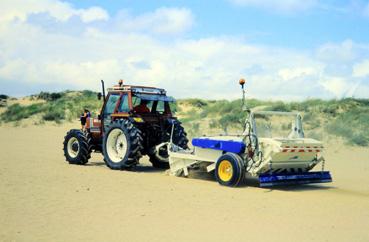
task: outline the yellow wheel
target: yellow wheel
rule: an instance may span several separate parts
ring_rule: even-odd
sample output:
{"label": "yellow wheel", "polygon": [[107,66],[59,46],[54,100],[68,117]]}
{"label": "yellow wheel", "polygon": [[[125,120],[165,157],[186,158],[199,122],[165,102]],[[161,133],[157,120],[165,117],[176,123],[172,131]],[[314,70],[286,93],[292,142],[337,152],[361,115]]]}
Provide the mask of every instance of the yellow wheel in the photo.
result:
{"label": "yellow wheel", "polygon": [[216,164],[215,175],[216,179],[221,185],[230,186],[235,186],[239,185],[241,181],[243,181],[245,171],[243,159],[238,155],[233,153],[226,153],[219,158]]}
{"label": "yellow wheel", "polygon": [[228,160],[221,160],[218,169],[219,178],[223,181],[226,182],[230,181],[233,175],[233,170],[231,162]]}

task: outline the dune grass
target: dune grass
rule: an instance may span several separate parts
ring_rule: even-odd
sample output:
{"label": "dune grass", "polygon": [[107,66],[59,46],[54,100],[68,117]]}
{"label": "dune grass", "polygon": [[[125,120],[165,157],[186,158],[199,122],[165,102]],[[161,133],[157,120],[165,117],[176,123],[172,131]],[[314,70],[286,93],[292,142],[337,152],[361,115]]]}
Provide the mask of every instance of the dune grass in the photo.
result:
{"label": "dune grass", "polygon": [[[247,100],[246,104],[248,108],[262,107],[262,109],[267,111],[300,112],[303,116],[305,128],[311,130],[310,134],[316,138],[321,138],[324,133],[344,138],[348,143],[356,145],[365,146],[369,146],[369,99],[357,99],[349,98],[338,100],[328,100],[312,99],[300,102],[264,101],[253,99]],[[209,128],[220,128],[225,132],[231,127],[241,127],[246,115],[242,109],[242,100],[229,101],[225,100],[213,101],[209,101],[194,99],[188,100],[181,100],[182,104],[197,106],[197,111],[192,110],[188,113],[182,114],[184,123],[191,122],[195,122],[200,119],[210,118]]]}
{"label": "dune grass", "polygon": [[17,121],[28,118],[33,115],[37,114],[45,110],[45,105],[43,104],[32,104],[28,106],[22,106],[19,104],[14,104],[7,107],[7,108],[5,112],[1,114],[1,120],[7,122]]}
{"label": "dune grass", "polygon": [[[365,146],[369,146],[369,99],[357,99],[350,98],[338,100],[329,100],[311,99],[299,102],[265,101],[254,99],[247,99],[246,104],[248,108],[253,108],[257,107],[263,110],[278,111],[291,111],[300,112],[303,116],[305,129],[311,130],[310,135],[319,138],[325,133],[344,138],[348,143],[356,145]],[[37,115],[44,121],[51,121],[59,123],[66,121],[71,121],[79,118],[84,108],[89,109],[94,117],[98,114],[102,105],[102,101],[97,99],[97,93],[86,90],[85,91],[75,92],[68,91],[57,93],[52,93],[42,92],[36,95],[31,96],[31,99],[38,100],[45,100],[45,102],[24,106],[16,103],[5,107],[5,111],[0,116],[0,122],[18,122],[31,117]],[[171,104],[172,111],[176,112],[187,129],[187,132],[196,135],[199,131],[204,132],[203,125],[208,129],[218,129],[226,132],[231,128],[240,129],[245,118],[245,113],[242,109],[242,100],[238,99],[233,101],[223,100],[183,99]],[[2,100],[10,98],[5,95],[1,95]]]}
{"label": "dune grass", "polygon": [[97,113],[102,104],[103,103],[96,98],[97,94],[91,91],[73,92],[68,91],[60,93],[49,93],[41,92],[40,94],[31,96],[31,99],[36,100],[44,100],[47,102],[41,103],[36,103],[24,106],[17,103],[9,106],[6,109],[0,116],[0,120],[4,122],[14,122],[23,120],[35,115],[40,115],[44,121],[54,121],[58,123],[62,122],[66,120],[70,121],[74,119],[78,119],[84,108],[91,110],[93,114]]}

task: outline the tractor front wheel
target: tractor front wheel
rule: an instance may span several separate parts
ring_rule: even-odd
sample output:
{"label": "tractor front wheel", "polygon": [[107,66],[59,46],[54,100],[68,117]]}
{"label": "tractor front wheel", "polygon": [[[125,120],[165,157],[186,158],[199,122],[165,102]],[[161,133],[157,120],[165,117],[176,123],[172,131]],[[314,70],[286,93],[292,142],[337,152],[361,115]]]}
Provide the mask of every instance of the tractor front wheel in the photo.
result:
{"label": "tractor front wheel", "polygon": [[74,129],[69,131],[65,137],[63,144],[63,147],[64,155],[67,161],[71,164],[83,165],[86,164],[91,156],[90,155],[91,151],[87,136],[80,130]]}

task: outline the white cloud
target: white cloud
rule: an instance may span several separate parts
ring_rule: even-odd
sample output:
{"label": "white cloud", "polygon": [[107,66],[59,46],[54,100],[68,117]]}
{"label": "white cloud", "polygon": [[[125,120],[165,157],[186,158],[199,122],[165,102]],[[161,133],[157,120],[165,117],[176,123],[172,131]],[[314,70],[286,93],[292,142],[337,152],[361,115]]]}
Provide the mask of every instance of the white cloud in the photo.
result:
{"label": "white cloud", "polygon": [[354,65],[353,68],[353,76],[356,77],[364,77],[369,76],[369,60],[365,60],[361,62]]}
{"label": "white cloud", "polygon": [[160,8],[153,13],[146,16],[145,15],[141,18],[147,18],[149,22],[156,25],[151,26],[154,32],[159,33],[171,33],[184,32],[188,30],[192,27],[193,23],[193,18],[192,14],[190,10],[184,8],[180,9]]}
{"label": "white cloud", "polygon": [[81,17],[82,21],[87,23],[90,22],[104,20],[108,20],[109,18],[109,16],[107,12],[103,9],[99,7],[91,7],[91,8],[80,10],[77,11],[78,15]]}
{"label": "white cloud", "polygon": [[347,83],[343,78],[339,77],[327,77],[322,80],[321,81],[322,86],[327,90],[335,95],[335,97],[339,98],[343,97],[343,94],[347,91],[349,87]]}
{"label": "white cloud", "polygon": [[307,0],[303,1],[299,0],[229,0],[233,3],[242,6],[247,6],[261,8],[270,10],[275,11],[284,12],[288,12],[290,13],[302,11],[313,8],[314,7],[318,4],[318,0]]}
{"label": "white cloud", "polygon": [[354,44],[352,40],[346,40],[341,43],[329,43],[325,44],[318,48],[317,53],[317,58],[318,58],[325,61],[338,62],[348,62],[353,60],[357,57],[358,53],[356,53],[356,46],[354,46]]}
{"label": "white cloud", "polygon": [[5,22],[17,20],[20,21],[25,22],[30,15],[35,14],[47,13],[52,17],[59,21],[65,21],[69,20],[72,16],[77,16],[81,18],[83,22],[90,22],[98,20],[107,20],[109,17],[108,13],[103,9],[99,7],[93,7],[86,9],[76,9],[72,7],[69,3],[56,0],[2,0],[0,4],[0,22]]}
{"label": "white cloud", "polygon": [[190,30],[194,23],[194,18],[191,11],[186,8],[159,8],[152,12],[149,12],[141,15],[135,16],[126,11],[121,11],[115,19],[113,24],[118,28],[123,31],[136,32],[149,32],[157,34],[180,34]]}
{"label": "white cloud", "polygon": [[310,76],[316,74],[319,69],[311,67],[298,67],[296,68],[287,68],[281,69],[278,73],[278,74],[281,78],[285,80],[289,80],[306,76]]}
{"label": "white cloud", "polygon": [[[181,36],[194,25],[194,17],[189,9],[175,8],[162,8],[139,15],[133,15],[124,10],[115,16],[104,15],[104,11],[91,9],[81,10],[65,4],[67,11],[51,12],[60,2],[48,0],[37,0],[39,4],[47,4],[48,14],[58,21],[67,29],[80,25],[76,32],[71,33],[60,29],[54,30],[46,27],[38,22],[27,21],[29,15],[35,12],[33,8],[23,10],[24,21],[5,21],[0,24],[0,79],[2,90],[14,90],[23,85],[46,86],[81,89],[99,89],[98,80],[103,79],[107,81],[107,85],[111,85],[121,78],[132,84],[159,86],[167,89],[170,95],[178,97],[224,98],[228,99],[241,97],[237,81],[241,76],[248,80],[246,85],[248,95],[259,98],[276,99],[300,99],[310,97],[328,98],[345,96],[347,94],[368,97],[369,85],[363,60],[369,56],[369,46],[357,44],[349,40],[343,42],[324,45],[317,50],[303,51],[250,44],[241,39],[230,36],[198,39],[188,39]],[[326,71],[333,62],[348,66],[350,70],[349,74],[331,74]],[[79,17],[79,21],[73,22],[69,14]],[[99,22],[93,20],[104,20]]]}

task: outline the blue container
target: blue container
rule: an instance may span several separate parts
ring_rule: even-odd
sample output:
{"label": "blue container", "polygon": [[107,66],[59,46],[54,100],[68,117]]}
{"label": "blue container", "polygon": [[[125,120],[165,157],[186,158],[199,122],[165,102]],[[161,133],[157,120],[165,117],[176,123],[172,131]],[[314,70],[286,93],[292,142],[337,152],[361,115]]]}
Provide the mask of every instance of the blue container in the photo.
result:
{"label": "blue container", "polygon": [[237,153],[243,153],[245,150],[245,145],[244,143],[240,141],[224,140],[220,140],[205,138],[196,138],[192,139],[192,145],[197,147],[211,149],[220,150],[228,152]]}

